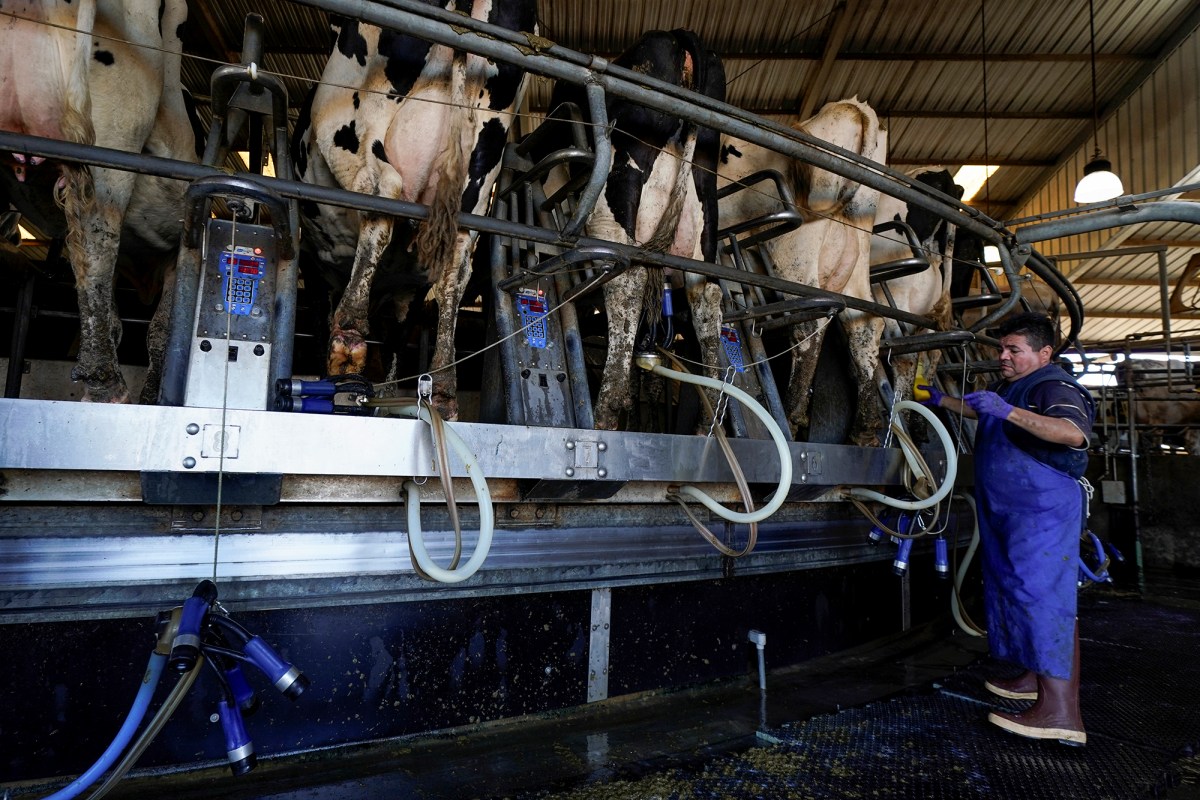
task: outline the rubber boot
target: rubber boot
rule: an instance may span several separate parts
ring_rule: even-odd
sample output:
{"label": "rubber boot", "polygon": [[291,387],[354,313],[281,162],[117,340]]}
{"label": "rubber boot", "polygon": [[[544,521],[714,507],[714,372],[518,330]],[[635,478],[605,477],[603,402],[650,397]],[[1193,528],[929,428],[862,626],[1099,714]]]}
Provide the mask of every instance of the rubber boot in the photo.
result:
{"label": "rubber boot", "polygon": [[1037,700],[1038,690],[1037,675],[1028,669],[1018,677],[1009,679],[992,678],[985,681],[984,686],[991,693],[1004,698],[1016,700]]}
{"label": "rubber boot", "polygon": [[1080,666],[1078,628],[1076,623],[1071,679],[1060,679],[1037,674],[1037,699],[1033,706],[1021,713],[992,712],[988,714],[988,721],[1015,734],[1036,739],[1055,740],[1064,745],[1079,746],[1086,744],[1086,737],[1079,706],[1079,670]]}

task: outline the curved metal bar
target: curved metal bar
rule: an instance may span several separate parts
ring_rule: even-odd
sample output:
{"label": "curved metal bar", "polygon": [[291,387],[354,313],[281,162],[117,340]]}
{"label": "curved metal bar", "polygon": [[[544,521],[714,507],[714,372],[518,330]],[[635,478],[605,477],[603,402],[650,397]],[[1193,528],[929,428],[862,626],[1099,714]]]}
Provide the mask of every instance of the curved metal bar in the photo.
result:
{"label": "curved metal bar", "polygon": [[629,261],[626,255],[618,252],[610,247],[591,246],[567,250],[540,263],[534,268],[513,275],[498,282],[496,287],[502,291],[507,291],[516,286],[522,285],[532,278],[541,278],[570,268],[583,262],[594,261],[613,262],[616,266],[604,271],[612,273],[610,277],[614,276],[629,266]]}
{"label": "curved metal bar", "polygon": [[222,174],[201,178],[193,182],[186,191],[185,200],[188,211],[184,224],[184,241],[186,246],[194,248],[199,246],[203,221],[207,218],[205,207],[213,195],[234,195],[249,198],[270,208],[273,228],[277,239],[278,257],[289,260],[295,256],[294,242],[288,227],[288,203],[271,188],[247,177]]}
{"label": "curved metal bar", "polygon": [[589,81],[585,87],[589,103],[589,108],[594,126],[593,131],[593,144],[594,159],[591,178],[580,195],[575,213],[562,232],[564,238],[573,239],[583,230],[608,179],[612,164],[613,153],[604,91],[602,86],[594,81]]}
{"label": "curved metal bar", "polygon": [[1084,307],[1082,299],[1075,288],[1048,259],[1035,251],[1031,251],[1031,257],[1025,264],[1031,272],[1044,281],[1059,298],[1067,311],[1070,322],[1070,330],[1054,352],[1056,356],[1070,345],[1079,346],[1078,339],[1084,323]]}
{"label": "curved metal bar", "polygon": [[1147,222],[1167,221],[1200,224],[1200,203],[1177,201],[1162,201],[1134,207],[1125,206],[1115,209],[1106,208],[1067,219],[1030,225],[1019,229],[1013,235],[1017,243],[1032,243]]}

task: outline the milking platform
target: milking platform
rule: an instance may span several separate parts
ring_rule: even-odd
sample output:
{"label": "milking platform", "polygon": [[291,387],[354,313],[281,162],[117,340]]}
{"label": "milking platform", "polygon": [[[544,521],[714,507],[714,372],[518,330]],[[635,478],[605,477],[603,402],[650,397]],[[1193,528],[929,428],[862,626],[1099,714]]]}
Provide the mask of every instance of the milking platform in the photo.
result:
{"label": "milking platform", "polygon": [[[628,696],[570,713],[525,718],[374,745],[263,759],[254,773],[233,779],[222,764],[186,773],[136,772],[110,794],[120,798],[270,798],[276,800],[363,798],[518,798],[525,800],[608,798],[1088,798],[1200,798],[1200,662],[1200,578],[1150,574],[1147,595],[1098,586],[1081,593],[1082,705],[1090,741],[1081,750],[1018,738],[985,723],[987,710],[1020,707],[1020,703],[991,697],[982,690],[983,675],[997,674],[982,641],[936,624],[767,674],[767,691],[760,695],[756,673],[702,689]],[[11,798],[41,797],[45,792],[31,786]]]}

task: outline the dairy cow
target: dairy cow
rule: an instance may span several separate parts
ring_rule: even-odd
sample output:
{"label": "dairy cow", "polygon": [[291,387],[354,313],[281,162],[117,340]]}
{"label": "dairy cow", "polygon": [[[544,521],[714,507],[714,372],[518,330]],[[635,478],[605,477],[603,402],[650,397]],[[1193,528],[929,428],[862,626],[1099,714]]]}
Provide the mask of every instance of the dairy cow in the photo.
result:
{"label": "dairy cow", "polygon": [[[18,0],[6,3],[0,22],[0,130],[196,162],[198,145],[180,81],[181,46],[178,29],[187,18],[186,0]],[[0,193],[35,225],[51,235],[63,235],[76,282],[81,330],[79,352],[72,378],[85,382],[84,401],[126,402],[129,392],[116,360],[121,331],[113,296],[113,280],[119,251],[144,271],[172,272],[181,226],[183,182],[67,163],[47,163],[39,157],[13,152],[0,172]],[[171,292],[165,292],[150,330],[150,371],[141,397],[149,402],[155,398]]]}
{"label": "dairy cow", "polygon": [[[521,69],[339,16],[331,20],[336,40],[320,82],[294,130],[293,162],[297,180],[428,205],[431,216],[419,225],[410,245],[417,263],[406,267],[418,274],[412,283],[432,286],[439,314],[433,363],[435,403],[448,418],[457,418],[456,377],[452,368],[456,317],[469,272],[476,233],[456,228],[458,212],[482,213],[487,207],[513,114],[525,84]],[[303,208],[304,241],[322,263],[339,271],[344,289],[332,316],[328,361],[330,375],[364,371],[371,285],[394,233],[395,220],[389,216],[307,204]],[[446,6],[505,29],[535,31],[536,0],[457,0]],[[398,316],[405,314],[418,289],[410,285],[395,299]]]}
{"label": "dairy cow", "polygon": [[[880,193],[807,163],[787,157],[736,137],[723,137],[718,182],[721,187],[763,170],[775,170],[790,183],[803,224],[763,245],[769,249],[779,277],[865,300],[872,298],[869,274],[873,225]],[[876,443],[882,420],[880,400],[873,373],[878,360],[883,319],[848,308],[839,317],[848,339],[858,404],[850,439],[861,446]],[[883,164],[887,138],[874,111],[866,104],[854,98],[827,103],[815,116],[796,125],[797,130]],[[809,396],[825,329],[823,322],[805,322],[792,327],[792,368],[785,401],[793,430],[808,426]],[[779,201],[752,191],[737,191],[720,202],[721,227],[761,216]]]}
{"label": "dairy cow", "polygon": [[[719,148],[719,133],[681,120],[667,111],[638,105],[611,96],[606,103],[613,153],[605,187],[586,224],[588,236],[697,260],[714,261],[716,250],[716,166]],[[631,363],[640,321],[652,326],[661,312],[664,277],[662,268],[633,265],[604,286],[607,321],[607,355],[593,418],[598,429],[617,429],[623,413],[632,406]],[[725,97],[725,76],[721,62],[690,30],[649,31],[614,60],[615,64],[659,80],[721,100]],[[684,281],[704,362],[715,376],[720,332],[720,289],[700,276],[688,274]],[[561,81],[552,92],[551,109],[565,102],[574,102],[590,124],[590,110],[582,87]],[[536,158],[572,141],[564,125],[551,117],[544,125],[562,126],[561,136],[539,132],[540,143],[530,151]],[[562,175],[550,175],[545,193],[552,195]]]}

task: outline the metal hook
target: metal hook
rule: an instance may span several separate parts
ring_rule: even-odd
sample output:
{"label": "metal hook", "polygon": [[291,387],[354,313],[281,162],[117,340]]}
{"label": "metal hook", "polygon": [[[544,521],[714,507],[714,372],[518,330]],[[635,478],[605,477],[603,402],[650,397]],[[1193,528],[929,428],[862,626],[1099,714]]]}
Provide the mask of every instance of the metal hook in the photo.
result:
{"label": "metal hook", "polygon": [[[715,430],[718,425],[722,425],[725,413],[728,407],[729,397],[728,393],[722,389],[718,398],[717,407],[714,411],[713,419],[708,432],[707,436],[712,437]],[[726,368],[725,376],[722,382],[727,385],[732,385],[736,374],[735,368],[731,365]]]}

